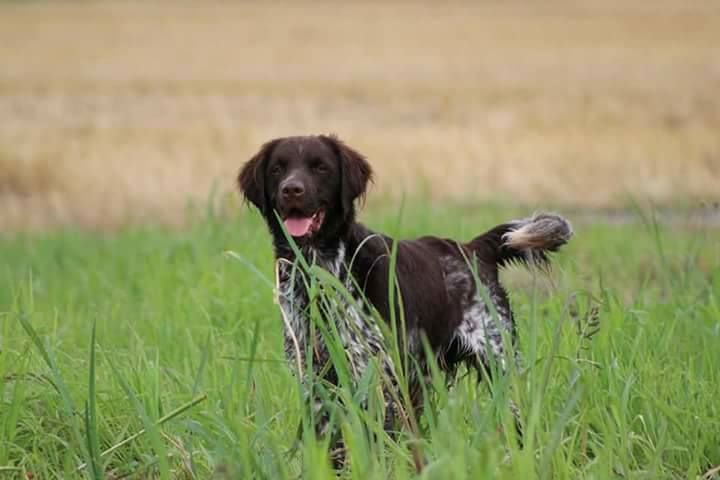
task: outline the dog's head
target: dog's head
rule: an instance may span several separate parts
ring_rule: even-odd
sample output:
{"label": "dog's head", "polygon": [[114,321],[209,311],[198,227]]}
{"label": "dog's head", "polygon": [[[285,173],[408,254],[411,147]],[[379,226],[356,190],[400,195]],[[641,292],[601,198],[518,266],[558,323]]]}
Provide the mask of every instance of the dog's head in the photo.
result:
{"label": "dog's head", "polygon": [[241,169],[238,179],[239,186],[246,199],[260,210],[277,240],[283,237],[276,218],[275,211],[280,216],[287,231],[296,241],[303,243],[313,243],[340,235],[347,226],[354,221],[355,210],[354,206],[355,200],[364,195],[367,185],[372,176],[371,168],[363,156],[333,136],[320,135],[280,138],[267,142]]}

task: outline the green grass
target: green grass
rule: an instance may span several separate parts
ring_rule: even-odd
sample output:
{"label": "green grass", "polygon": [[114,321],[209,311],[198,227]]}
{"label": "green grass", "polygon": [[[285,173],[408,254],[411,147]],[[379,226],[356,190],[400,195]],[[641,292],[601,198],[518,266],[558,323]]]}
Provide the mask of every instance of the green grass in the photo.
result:
{"label": "green grass", "polygon": [[[206,219],[185,231],[170,231],[155,227],[136,228],[111,235],[73,231],[4,237],[0,246],[0,478],[122,478],[318,478],[333,478],[323,441],[306,434],[296,443],[299,422],[304,422],[298,384],[281,354],[281,319],[272,299],[272,257],[268,235],[256,214],[244,214],[237,220]],[[376,407],[367,413],[355,407],[358,395],[345,386],[339,393],[349,407],[339,413],[353,466],[343,474],[348,478],[558,478],[695,478],[720,463],[720,244],[718,231],[669,229],[649,223],[632,225],[577,225],[577,236],[557,258],[551,279],[513,271],[507,275],[519,326],[523,368],[494,386],[495,395],[466,375],[449,391],[436,381],[433,406],[418,420],[417,432],[406,430],[395,439],[382,435]],[[497,209],[407,204],[400,221],[396,210],[366,212],[362,218],[372,227],[404,238],[430,232],[465,239],[522,212]],[[506,397],[519,403],[527,430],[524,450],[498,427],[509,425]],[[367,377],[357,389],[371,392],[379,379]],[[600,330],[588,340],[595,316]],[[364,436],[363,423],[380,435]],[[223,253],[234,250],[244,262]],[[425,469],[416,474],[417,456]]]}

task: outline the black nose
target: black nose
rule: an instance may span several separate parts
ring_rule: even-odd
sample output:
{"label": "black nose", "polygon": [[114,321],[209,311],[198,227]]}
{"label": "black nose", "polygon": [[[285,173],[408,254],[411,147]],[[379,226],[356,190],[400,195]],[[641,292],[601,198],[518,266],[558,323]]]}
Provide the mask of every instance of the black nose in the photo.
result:
{"label": "black nose", "polygon": [[299,198],[303,196],[305,192],[304,186],[301,182],[297,181],[288,181],[281,187],[281,191],[283,198],[287,199],[292,198]]}

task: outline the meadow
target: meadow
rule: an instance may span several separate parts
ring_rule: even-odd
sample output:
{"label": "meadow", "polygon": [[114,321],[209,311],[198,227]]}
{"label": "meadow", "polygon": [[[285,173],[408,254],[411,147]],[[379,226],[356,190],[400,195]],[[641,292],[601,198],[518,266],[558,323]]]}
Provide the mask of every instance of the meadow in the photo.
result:
{"label": "meadow", "polygon": [[[281,321],[272,299],[272,259],[267,234],[256,213],[221,219],[210,214],[182,232],[155,227],[133,228],[111,235],[70,230],[41,235],[16,235],[0,241],[4,263],[0,277],[0,383],[0,473],[7,478],[82,478],[78,466],[95,458],[96,469],[83,472],[92,478],[334,478],[322,442],[308,437],[296,444],[302,413],[299,387],[281,353]],[[577,234],[548,275],[513,269],[504,276],[511,290],[519,324],[522,367],[490,395],[486,386],[467,375],[450,391],[436,378],[433,405],[419,421],[419,430],[371,442],[360,427],[361,410],[351,406],[340,422],[350,446],[351,466],[344,478],[648,478],[696,478],[720,464],[720,348],[720,255],[716,231],[704,228],[670,229],[653,222],[649,215],[646,223],[621,226],[599,222],[576,224]],[[465,239],[521,211],[492,207],[434,206],[417,201],[413,206],[372,210],[363,215],[369,225],[404,238],[430,232]],[[507,420],[506,397],[513,397],[524,413],[526,447],[520,450],[513,436],[500,433]],[[157,422],[180,407],[183,412],[157,427]],[[382,426],[373,416],[363,419],[375,428]],[[145,427],[147,434],[122,443]],[[417,455],[422,458],[422,472],[415,471]]]}
{"label": "meadow", "polygon": [[[334,478],[324,442],[297,431],[306,421],[298,383],[282,355],[281,319],[273,299],[273,265],[268,233],[257,214],[241,206],[234,185],[238,169],[269,137],[332,131],[366,155],[378,174],[360,218],[372,228],[402,238],[431,233],[465,240],[500,222],[550,208],[569,216],[577,235],[555,259],[550,274],[514,268],[503,273],[519,323],[521,366],[491,388],[467,374],[451,389],[436,375],[424,414],[394,437],[383,434],[374,403],[367,412],[357,407],[356,391],[344,385],[337,393],[346,401],[336,419],[349,446],[349,466],[342,479],[720,479],[720,135],[720,6],[716,1],[596,2],[282,2],[0,2],[0,479],[68,478],[263,479]],[[522,449],[509,423],[508,397],[520,406],[525,432]],[[357,388],[370,393],[381,379],[371,377]]]}

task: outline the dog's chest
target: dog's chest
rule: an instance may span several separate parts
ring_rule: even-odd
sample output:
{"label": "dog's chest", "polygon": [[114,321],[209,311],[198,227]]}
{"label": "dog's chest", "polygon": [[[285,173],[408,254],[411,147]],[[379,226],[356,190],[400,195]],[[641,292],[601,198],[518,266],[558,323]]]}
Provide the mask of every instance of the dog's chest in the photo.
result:
{"label": "dog's chest", "polygon": [[313,369],[320,372],[331,359],[327,342],[337,341],[341,343],[351,370],[357,375],[361,375],[372,357],[385,352],[384,340],[380,329],[355,284],[346,264],[346,250],[343,243],[330,255],[308,249],[303,252],[308,264],[313,264],[330,273],[343,287],[338,289],[335,282],[328,282],[321,279],[311,280],[298,265],[282,259],[278,260],[278,302],[283,314],[286,358],[294,365],[306,366],[306,353],[311,352]]}

